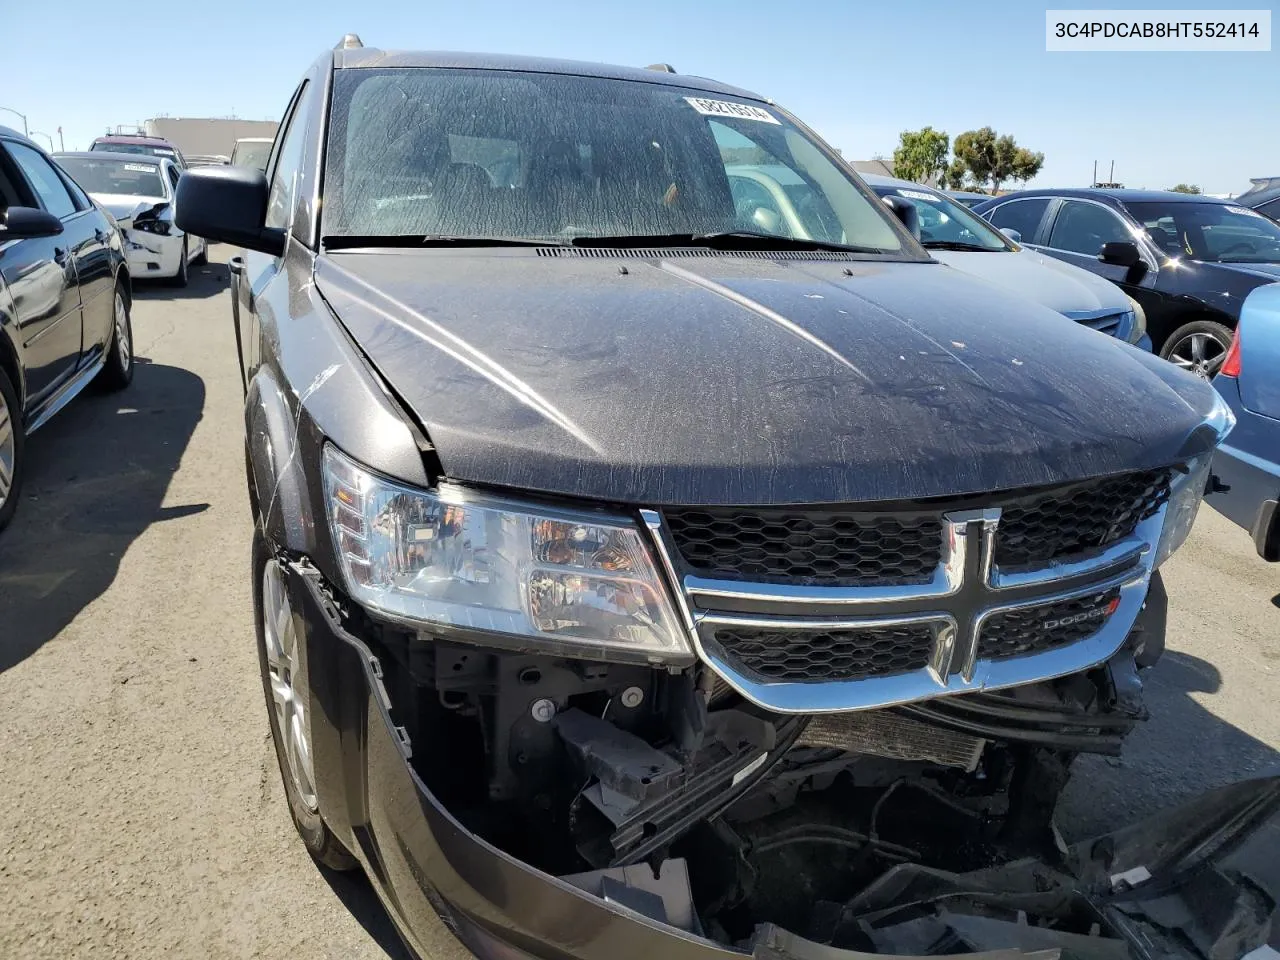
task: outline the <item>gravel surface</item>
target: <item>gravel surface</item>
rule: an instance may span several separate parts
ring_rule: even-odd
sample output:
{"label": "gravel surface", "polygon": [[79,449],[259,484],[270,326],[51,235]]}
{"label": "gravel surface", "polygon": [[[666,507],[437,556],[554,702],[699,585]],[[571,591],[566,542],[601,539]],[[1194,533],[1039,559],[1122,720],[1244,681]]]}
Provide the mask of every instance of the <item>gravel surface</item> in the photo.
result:
{"label": "gravel surface", "polygon": [[[248,565],[250,523],[243,475],[242,400],[227,291],[226,248],[215,248],[212,266],[194,269],[190,289],[140,288],[133,315],[138,367],[133,387],[118,396],[89,390],[32,439],[26,487],[15,523],[0,539],[0,881],[0,958],[375,958],[404,956],[388,921],[363,878],[319,871],[292,832],[268,735],[251,622]],[[1130,740],[1123,760],[1083,762],[1064,805],[1063,829],[1070,837],[1096,832],[1204,789],[1274,767],[1280,762],[1280,715],[1274,709],[1280,654],[1280,566],[1268,567],[1252,554],[1247,536],[1206,508],[1189,544],[1165,571],[1171,599],[1170,653],[1147,678],[1153,719]],[[432,958],[446,960],[466,955],[442,929]]]}

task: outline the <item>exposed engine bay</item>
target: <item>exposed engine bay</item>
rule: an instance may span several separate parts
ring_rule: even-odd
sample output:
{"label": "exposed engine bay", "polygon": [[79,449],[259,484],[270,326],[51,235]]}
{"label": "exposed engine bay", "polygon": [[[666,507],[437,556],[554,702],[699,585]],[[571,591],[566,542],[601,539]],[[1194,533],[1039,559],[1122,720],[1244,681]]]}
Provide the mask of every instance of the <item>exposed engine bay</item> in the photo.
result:
{"label": "exposed engine bay", "polygon": [[[1210,919],[1179,906],[1179,888],[1163,884],[1161,902],[1128,908],[1117,898],[1156,875],[1155,859],[1133,840],[1107,838],[1083,850],[1065,847],[1053,824],[1055,806],[1079,753],[1119,754],[1124,735],[1146,717],[1139,671],[1161,654],[1162,607],[1142,616],[1130,640],[1110,661],[1088,672],[995,693],[967,694],[885,709],[808,716],[771,714],[746,701],[705,666],[680,671],[484,648],[373,625],[390,701],[412,750],[411,762],[426,785],[469,830],[528,864],[647,917],[758,955],[835,957],[843,949],[899,955],[940,955],[1004,949],[1055,949],[1079,957],[1240,956],[1235,947],[1266,944],[1275,904],[1265,886],[1211,869],[1197,871],[1188,904],[1216,903]],[[1228,802],[1186,817],[1185,839],[1234,809]],[[1252,795],[1239,801],[1257,813],[1280,805],[1278,785],[1269,808]],[[1153,846],[1168,859],[1176,846],[1156,831]]]}

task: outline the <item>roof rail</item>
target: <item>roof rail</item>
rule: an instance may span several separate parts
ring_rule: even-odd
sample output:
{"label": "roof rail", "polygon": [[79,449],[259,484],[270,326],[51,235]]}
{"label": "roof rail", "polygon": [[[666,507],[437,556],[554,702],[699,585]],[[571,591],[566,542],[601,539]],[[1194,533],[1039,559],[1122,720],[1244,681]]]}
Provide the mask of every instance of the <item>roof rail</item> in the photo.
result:
{"label": "roof rail", "polygon": [[354,33],[346,33],[343,37],[339,44],[335,46],[334,50],[347,49],[363,48],[363,44],[359,36]]}
{"label": "roof rail", "polygon": [[669,73],[673,74],[677,73],[676,69],[671,65],[666,63],[656,63],[647,66],[646,69],[661,72]]}

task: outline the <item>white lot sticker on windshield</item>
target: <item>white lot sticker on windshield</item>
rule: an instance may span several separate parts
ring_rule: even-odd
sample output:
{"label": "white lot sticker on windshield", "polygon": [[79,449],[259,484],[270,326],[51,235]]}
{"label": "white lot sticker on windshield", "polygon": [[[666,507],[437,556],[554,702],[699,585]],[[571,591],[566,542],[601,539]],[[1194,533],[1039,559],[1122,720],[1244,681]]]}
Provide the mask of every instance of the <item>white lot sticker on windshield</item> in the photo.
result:
{"label": "white lot sticker on windshield", "polygon": [[936,202],[936,198],[932,195],[924,192],[904,189],[897,190],[899,195],[905,198],[925,201],[928,202]]}
{"label": "white lot sticker on windshield", "polygon": [[1258,217],[1261,219],[1262,215],[1251,209],[1232,205],[1225,208],[1228,212]]}
{"label": "white lot sticker on windshield", "polygon": [[703,115],[727,117],[751,120],[780,125],[780,121],[768,111],[762,108],[739,103],[694,97],[683,98],[698,112]]}
{"label": "white lot sticker on windshield", "polygon": [[122,166],[124,170],[129,171],[145,173],[153,173],[156,169],[154,165],[126,163]]}

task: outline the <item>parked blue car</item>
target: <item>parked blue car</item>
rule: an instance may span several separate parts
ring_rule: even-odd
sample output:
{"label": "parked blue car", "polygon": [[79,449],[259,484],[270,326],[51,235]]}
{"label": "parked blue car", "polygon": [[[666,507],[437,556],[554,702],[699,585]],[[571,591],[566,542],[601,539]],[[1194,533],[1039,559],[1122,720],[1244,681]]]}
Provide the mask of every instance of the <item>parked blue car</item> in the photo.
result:
{"label": "parked blue car", "polygon": [[1213,384],[1237,417],[1237,424],[1215,455],[1208,502],[1229,519],[1250,531],[1259,554],[1267,561],[1280,561],[1280,426],[1280,282],[1257,288],[1244,302],[1234,341]]}

